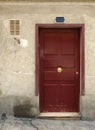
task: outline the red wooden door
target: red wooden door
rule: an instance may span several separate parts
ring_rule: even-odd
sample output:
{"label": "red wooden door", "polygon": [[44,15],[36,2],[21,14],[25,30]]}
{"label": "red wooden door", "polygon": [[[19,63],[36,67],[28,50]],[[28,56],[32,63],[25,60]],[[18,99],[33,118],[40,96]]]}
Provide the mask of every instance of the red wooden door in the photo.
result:
{"label": "red wooden door", "polygon": [[39,56],[40,60],[40,103],[40,111],[43,112],[79,112],[79,102],[80,84],[80,52],[79,45],[80,47],[79,35],[79,31],[76,27],[76,29],[71,29],[65,28],[63,29],[40,29],[40,52]]}

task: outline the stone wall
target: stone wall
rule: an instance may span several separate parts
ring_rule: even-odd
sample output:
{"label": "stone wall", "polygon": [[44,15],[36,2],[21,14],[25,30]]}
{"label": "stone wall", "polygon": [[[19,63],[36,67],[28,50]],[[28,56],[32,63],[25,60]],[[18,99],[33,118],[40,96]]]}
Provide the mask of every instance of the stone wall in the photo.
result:
{"label": "stone wall", "polygon": [[2,2],[52,2],[50,1],[55,2],[95,2],[95,0],[18,0],[20,1],[16,0],[0,0]]}
{"label": "stone wall", "polygon": [[[41,3],[13,3],[0,3],[0,113],[4,113],[5,112],[8,114],[12,115],[31,116],[38,115],[39,111],[39,97],[35,95],[35,24],[40,23],[55,23],[55,20],[56,16],[64,16],[65,18],[65,23],[80,23],[85,24],[85,96],[81,96],[81,113],[84,118],[95,118],[95,104],[94,106],[95,100],[95,66],[94,68],[95,60],[95,4],[93,3],[86,3],[80,2],[79,4],[75,3],[65,2],[60,3],[58,2],[52,3],[44,2],[43,4]],[[21,35],[18,37],[28,40],[29,44],[29,46],[25,48],[21,47],[15,40],[14,42],[14,37],[9,34],[9,20],[12,19],[20,19],[21,21]]]}

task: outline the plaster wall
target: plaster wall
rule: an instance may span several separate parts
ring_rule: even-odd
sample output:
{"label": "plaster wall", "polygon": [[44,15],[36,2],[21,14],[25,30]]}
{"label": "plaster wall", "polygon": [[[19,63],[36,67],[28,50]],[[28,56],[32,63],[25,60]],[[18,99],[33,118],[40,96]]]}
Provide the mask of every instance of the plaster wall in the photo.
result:
{"label": "plaster wall", "polygon": [[[51,2],[51,0],[18,0],[20,1],[16,0],[0,0],[0,2],[4,2],[2,3],[7,2],[13,2],[11,3],[16,2]],[[95,2],[94,0],[58,0],[60,1],[56,0],[52,0],[52,2]]]}
{"label": "plaster wall", "polygon": [[[51,3],[53,2],[35,3],[25,3],[25,4],[21,2],[19,3],[2,3],[1,1],[0,6],[0,114],[1,114],[5,112],[10,115],[31,116],[29,117],[36,115],[36,117],[39,113],[39,96],[35,96],[35,24],[40,23],[55,23],[55,20],[56,16],[64,16],[65,18],[65,23],[80,23],[85,24],[85,95],[81,97],[81,111],[82,117],[87,118],[95,118],[95,63],[95,3],[87,3],[80,2],[79,4],[77,3],[68,2],[68,3],[64,2],[58,3],[60,2]],[[28,40],[29,44],[28,47],[24,48],[19,45],[14,39],[15,36],[11,36],[9,32],[9,20],[12,19],[20,19],[21,21],[21,33],[19,37],[19,38],[23,38]]]}

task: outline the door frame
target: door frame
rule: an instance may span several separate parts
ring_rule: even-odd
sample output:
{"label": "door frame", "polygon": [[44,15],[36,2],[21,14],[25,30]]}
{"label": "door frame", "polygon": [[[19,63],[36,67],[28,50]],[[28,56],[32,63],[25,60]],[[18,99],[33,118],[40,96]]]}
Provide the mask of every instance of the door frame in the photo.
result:
{"label": "door frame", "polygon": [[40,70],[40,66],[39,51],[39,45],[40,47],[39,38],[39,30],[42,28],[46,28],[44,29],[48,28],[52,28],[50,29],[57,28],[76,28],[80,29],[80,96],[84,96],[85,94],[85,39],[84,41],[85,37],[84,33],[85,29],[84,24],[36,24],[36,32],[35,30],[36,34],[35,38],[36,44],[36,49],[35,47],[36,51],[35,49],[36,60],[35,58],[36,62],[35,66],[36,70],[36,74],[35,81],[36,86],[35,91],[35,95],[37,96],[39,95],[40,97],[39,93],[40,89],[40,83],[39,79],[40,75],[39,72],[40,74],[39,68]]}

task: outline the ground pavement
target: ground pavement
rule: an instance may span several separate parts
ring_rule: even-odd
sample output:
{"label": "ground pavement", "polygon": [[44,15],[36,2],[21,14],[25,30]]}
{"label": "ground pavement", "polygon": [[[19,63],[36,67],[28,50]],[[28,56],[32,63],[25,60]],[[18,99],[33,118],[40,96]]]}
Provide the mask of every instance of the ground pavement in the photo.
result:
{"label": "ground pavement", "polygon": [[0,130],[95,130],[95,120],[71,120],[55,119],[57,120],[53,119],[46,119],[30,118],[18,118],[12,117],[8,117],[4,119],[1,119],[0,117]]}

